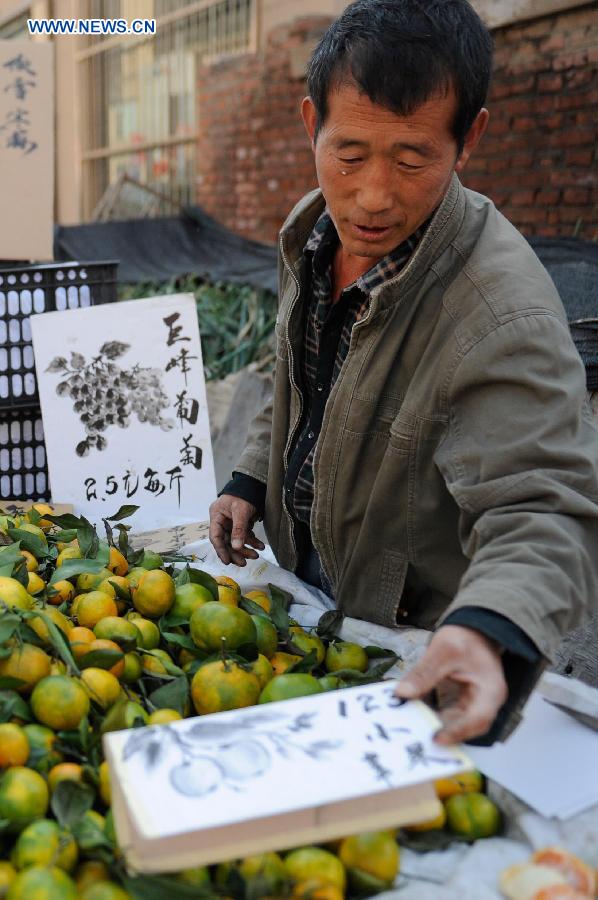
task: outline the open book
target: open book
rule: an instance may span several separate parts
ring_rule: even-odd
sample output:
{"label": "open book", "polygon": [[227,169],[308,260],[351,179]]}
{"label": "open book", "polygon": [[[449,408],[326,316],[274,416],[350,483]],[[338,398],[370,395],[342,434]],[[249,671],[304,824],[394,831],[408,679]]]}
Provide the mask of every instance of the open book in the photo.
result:
{"label": "open book", "polygon": [[432,781],[473,767],[459,747],[443,748],[432,742],[440,721],[422,702],[403,703],[393,695],[394,682],[384,682],[183,720],[174,723],[105,734],[104,747],[111,771],[114,818],[118,839],[131,869],[147,873],[171,871],[334,838],[358,832],[424,821],[440,813]]}

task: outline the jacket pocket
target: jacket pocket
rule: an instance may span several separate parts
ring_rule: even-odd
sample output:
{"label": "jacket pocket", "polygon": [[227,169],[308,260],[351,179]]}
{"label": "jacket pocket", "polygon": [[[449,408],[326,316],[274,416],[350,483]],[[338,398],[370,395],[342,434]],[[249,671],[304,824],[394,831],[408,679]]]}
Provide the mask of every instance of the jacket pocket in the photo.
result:
{"label": "jacket pocket", "polygon": [[395,550],[385,549],[382,553],[380,576],[378,583],[378,593],[375,614],[375,621],[379,624],[393,628],[397,626],[397,616],[404,589],[408,563],[407,555]]}

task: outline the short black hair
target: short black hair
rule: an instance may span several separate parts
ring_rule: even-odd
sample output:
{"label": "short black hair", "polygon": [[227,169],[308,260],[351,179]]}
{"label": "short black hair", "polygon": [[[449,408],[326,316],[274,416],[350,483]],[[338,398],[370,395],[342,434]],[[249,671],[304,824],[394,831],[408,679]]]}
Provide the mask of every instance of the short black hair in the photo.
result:
{"label": "short black hair", "polygon": [[439,94],[445,95],[452,84],[457,98],[457,108],[452,130],[460,152],[466,135],[486,99],[492,68],[493,41],[487,28],[467,0],[356,0],[330,25],[313,53],[308,69],[308,90],[317,112],[316,137],[327,116],[329,91],[344,83],[354,83],[372,102],[390,109],[399,115],[409,115],[430,98]]}

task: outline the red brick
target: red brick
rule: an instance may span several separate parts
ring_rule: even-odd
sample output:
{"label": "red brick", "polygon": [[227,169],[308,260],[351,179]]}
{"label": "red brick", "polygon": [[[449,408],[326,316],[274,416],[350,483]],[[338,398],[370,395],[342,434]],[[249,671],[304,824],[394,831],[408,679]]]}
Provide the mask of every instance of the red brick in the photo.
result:
{"label": "red brick", "polygon": [[560,147],[582,146],[589,145],[593,145],[595,140],[595,136],[593,131],[589,129],[574,129],[576,130],[565,131],[547,136],[550,145]]}
{"label": "red brick", "polygon": [[594,73],[591,67],[581,69],[576,69],[565,73],[565,80],[568,89],[578,88],[592,83],[594,78]]}
{"label": "red brick", "polygon": [[589,190],[581,188],[567,188],[563,194],[563,202],[567,204],[580,205],[588,203],[590,198]]}
{"label": "red brick", "polygon": [[566,168],[561,170],[553,170],[550,174],[550,183],[555,186],[562,187],[581,187],[592,188],[598,185],[598,176],[592,171],[581,171],[578,169]]}
{"label": "red brick", "polygon": [[554,50],[562,50],[565,46],[565,35],[561,33],[559,34],[553,34],[548,38],[540,43],[539,49],[541,53],[548,53]]}
{"label": "red brick", "polygon": [[572,68],[581,67],[587,65],[588,61],[588,50],[584,49],[576,52],[556,57],[552,63],[552,68],[556,71],[560,71]]}
{"label": "red brick", "polygon": [[533,131],[537,129],[537,120],[531,117],[517,117],[513,120],[512,129],[517,132],[522,132]]}
{"label": "red brick", "polygon": [[552,93],[560,91],[563,86],[563,76],[560,74],[552,74],[540,74],[538,77],[538,83],[537,85],[539,93]]}
{"label": "red brick", "polygon": [[546,222],[548,214],[546,209],[535,207],[529,207],[527,208],[519,209],[517,212],[517,217],[519,222],[532,223],[539,223]]}
{"label": "red brick", "polygon": [[499,81],[496,79],[491,91],[491,99],[502,99],[502,98],[531,92],[534,88],[536,79],[533,74],[525,78],[518,78],[514,80],[506,81]]}
{"label": "red brick", "polygon": [[539,124],[541,125],[543,131],[547,130],[555,130],[562,127],[565,120],[562,113],[556,113],[556,114],[542,118]]}
{"label": "red brick", "polygon": [[535,199],[536,204],[543,206],[553,206],[559,201],[560,195],[560,191],[547,189],[538,192]]}
{"label": "red brick", "polygon": [[524,190],[513,193],[510,201],[513,206],[526,206],[534,201],[534,190]]}
{"label": "red brick", "polygon": [[488,161],[487,167],[490,173],[498,172],[507,170],[510,166],[510,161],[506,158],[496,158]]}

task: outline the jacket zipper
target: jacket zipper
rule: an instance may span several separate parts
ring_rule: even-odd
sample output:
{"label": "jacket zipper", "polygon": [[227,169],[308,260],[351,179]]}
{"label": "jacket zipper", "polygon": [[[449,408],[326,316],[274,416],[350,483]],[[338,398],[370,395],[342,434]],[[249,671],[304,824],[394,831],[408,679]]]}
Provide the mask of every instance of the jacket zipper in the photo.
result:
{"label": "jacket zipper", "polygon": [[[288,469],[288,465],[290,450],[303,414],[303,396],[295,379],[294,372],[294,362],[293,353],[289,351],[289,373],[291,384],[299,396],[299,415],[295,424],[289,434],[284,453],[284,462],[285,481]],[[286,324],[286,335],[287,345],[290,350],[291,347],[289,332],[289,324],[294,306],[300,296],[301,290],[299,281],[286,256],[282,234],[279,241],[281,257],[286,268],[295,283],[296,293],[291,303]],[[283,494],[283,507],[291,525],[290,529],[291,539],[296,559],[298,554],[294,533],[293,519],[289,512],[286,501],[285,491]]]}
{"label": "jacket zipper", "polygon": [[[329,396],[327,406],[337,387],[341,380],[342,370],[348,362],[352,349],[354,343],[353,338],[353,333],[355,329],[367,323],[371,316],[372,309],[370,302],[370,306],[365,317],[353,325],[349,349],[346,356],[334,386]],[[320,560],[320,564],[327,581],[331,587],[333,582],[326,568],[316,545],[313,539],[314,529],[314,507],[313,505],[310,517],[310,529],[312,536],[312,542]],[[315,473],[317,461],[317,449],[313,460],[314,475],[314,485],[315,483]],[[342,609],[339,605],[338,610]],[[333,556],[335,555],[333,550]]]}

